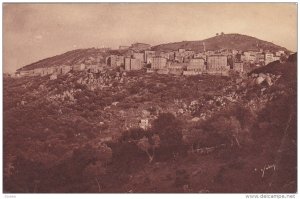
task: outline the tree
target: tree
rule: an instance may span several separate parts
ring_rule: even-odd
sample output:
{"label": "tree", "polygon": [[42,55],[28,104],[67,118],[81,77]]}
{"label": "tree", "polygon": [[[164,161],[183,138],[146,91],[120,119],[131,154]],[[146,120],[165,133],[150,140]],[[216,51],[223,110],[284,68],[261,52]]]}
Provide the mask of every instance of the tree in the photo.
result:
{"label": "tree", "polygon": [[17,193],[31,193],[38,192],[39,190],[39,185],[42,180],[45,180],[46,169],[41,163],[37,163],[33,161],[27,159],[22,156],[17,156],[14,162],[13,163],[14,168],[11,176],[3,179],[6,181],[4,188],[5,191]]}
{"label": "tree", "polygon": [[242,130],[241,125],[239,121],[236,117],[232,116],[231,116],[228,118],[223,116],[219,116],[213,124],[212,124],[217,131],[219,131],[219,133],[225,135],[231,143],[231,146],[233,146],[235,142],[239,148],[240,147],[240,143],[239,138],[241,130]]}
{"label": "tree", "polygon": [[[138,148],[145,152],[148,155],[149,161],[150,164],[153,161],[155,153],[155,149],[159,147],[160,145],[160,140],[159,136],[155,134],[151,138],[152,142],[145,136],[137,142],[137,144]],[[150,154],[150,150],[152,150],[152,154]]]}
{"label": "tree", "polygon": [[163,113],[158,116],[158,118],[154,121],[153,125],[153,129],[152,127],[153,132],[158,134],[161,142],[161,146],[160,148],[170,155],[179,151],[183,145],[182,138],[182,127],[180,121],[176,119],[176,118],[173,114],[169,113]]}
{"label": "tree", "polygon": [[238,146],[239,147],[240,147],[240,143],[238,138],[240,134],[241,130],[241,125],[239,121],[240,120],[236,120],[238,119],[236,118],[232,116],[230,117],[228,122],[231,129],[231,133],[232,139],[233,137],[236,142]]}
{"label": "tree", "polygon": [[107,163],[107,162],[111,160],[112,156],[112,149],[105,144],[103,142],[98,148],[97,150],[99,153],[98,157],[100,161]]}

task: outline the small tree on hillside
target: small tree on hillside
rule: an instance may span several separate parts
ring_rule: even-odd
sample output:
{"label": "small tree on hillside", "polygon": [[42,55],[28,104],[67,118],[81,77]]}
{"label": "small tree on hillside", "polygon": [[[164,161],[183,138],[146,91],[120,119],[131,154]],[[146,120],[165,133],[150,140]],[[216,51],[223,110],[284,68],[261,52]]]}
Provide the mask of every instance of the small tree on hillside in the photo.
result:
{"label": "small tree on hillside", "polygon": [[180,121],[178,121],[174,115],[170,113],[163,113],[159,115],[159,117],[154,121],[153,126],[153,131],[158,133],[161,143],[161,147],[170,152],[171,152],[171,154],[179,150],[182,145],[182,129]]}
{"label": "small tree on hillside", "polygon": [[239,137],[242,130],[241,125],[239,121],[236,117],[232,116],[228,118],[221,116],[213,123],[214,128],[222,134],[224,134],[230,141],[232,146],[233,146],[235,142],[239,148],[240,146],[240,144]]}
{"label": "small tree on hillside", "polygon": [[[155,134],[151,137],[152,141],[152,143],[151,144],[150,140],[146,137],[145,136],[137,142],[137,144],[138,148],[145,152],[146,152],[147,156],[148,154],[149,162],[150,164],[153,161],[155,153],[155,149],[159,147],[160,145],[160,140],[159,136]],[[152,154],[151,155],[150,150],[152,150]]]}

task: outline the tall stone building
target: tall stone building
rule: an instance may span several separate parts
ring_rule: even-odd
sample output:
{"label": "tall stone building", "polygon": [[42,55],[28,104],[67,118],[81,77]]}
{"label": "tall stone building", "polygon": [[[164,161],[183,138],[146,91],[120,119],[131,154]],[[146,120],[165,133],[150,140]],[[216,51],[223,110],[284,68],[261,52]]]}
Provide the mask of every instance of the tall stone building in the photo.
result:
{"label": "tall stone building", "polygon": [[154,69],[162,69],[166,68],[167,63],[167,59],[162,57],[153,57],[153,59],[152,57],[153,61],[151,65],[151,68]]}
{"label": "tall stone building", "polygon": [[146,62],[144,60],[144,53],[138,53],[134,52],[133,54],[133,58],[138,59],[142,62]]}
{"label": "tall stone building", "polygon": [[205,62],[203,58],[202,60],[201,58],[199,59],[190,59],[190,62],[188,63],[187,70],[190,71],[190,70],[197,71],[201,71],[206,70]]}
{"label": "tall stone building", "polygon": [[155,58],[155,51],[146,50],[144,53],[144,59],[147,64],[152,63],[153,59],[154,56]]}
{"label": "tall stone building", "polygon": [[266,65],[274,61],[274,58],[273,60],[274,55],[271,53],[265,53],[265,65]]}
{"label": "tall stone building", "polygon": [[210,70],[220,70],[225,67],[227,67],[227,56],[219,55],[210,55],[212,56],[208,56],[207,61],[207,69]]}
{"label": "tall stone building", "polygon": [[125,70],[128,71],[134,70],[138,70],[142,69],[142,65],[143,67],[141,60],[133,58],[126,57],[125,60]]}

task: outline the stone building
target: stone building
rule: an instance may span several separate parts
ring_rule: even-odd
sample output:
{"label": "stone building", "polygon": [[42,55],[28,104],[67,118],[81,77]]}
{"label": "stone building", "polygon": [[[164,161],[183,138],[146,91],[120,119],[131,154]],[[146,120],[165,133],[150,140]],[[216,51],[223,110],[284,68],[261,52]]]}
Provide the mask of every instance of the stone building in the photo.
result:
{"label": "stone building", "polygon": [[170,61],[174,61],[175,59],[175,52],[168,52],[168,58]]}
{"label": "stone building", "polygon": [[168,65],[169,72],[170,74],[179,75],[183,74],[183,71],[184,65],[179,63],[169,62]]}
{"label": "stone building", "polygon": [[151,51],[147,50],[144,52],[144,59],[147,64],[152,63],[153,59],[151,58],[155,57],[155,51]]}
{"label": "stone building", "polygon": [[88,73],[89,72],[94,73],[98,73],[102,71],[103,69],[103,67],[98,65],[91,65],[87,66]]}
{"label": "stone building", "polygon": [[137,59],[131,59],[131,70],[138,70],[142,69],[143,66],[141,60]]}
{"label": "stone building", "polygon": [[110,56],[106,58],[106,64],[109,66],[114,67],[118,67],[124,65],[124,56],[112,55],[110,55]]}
{"label": "stone building", "polygon": [[207,55],[206,57],[205,53],[199,52],[201,53],[195,53],[193,56],[194,59],[201,58],[205,60],[206,62]]}
{"label": "stone building", "polygon": [[133,54],[133,58],[138,59],[142,62],[145,62],[144,56],[145,58],[144,53],[138,53],[134,52]]}
{"label": "stone building", "polygon": [[125,60],[125,69],[126,71],[130,71],[131,69],[131,58],[130,57],[126,57]]}
{"label": "stone building", "polygon": [[244,63],[242,62],[234,62],[233,66],[233,70],[237,72],[242,73],[244,72]]}
{"label": "stone building", "polygon": [[153,60],[151,66],[152,69],[161,69],[166,68],[167,63],[167,59],[162,57],[154,57],[152,58]]}
{"label": "stone building", "polygon": [[143,67],[141,60],[127,57],[125,59],[125,70],[128,71],[134,70],[138,70],[142,69],[142,65]]}
{"label": "stone building", "polygon": [[179,63],[183,63],[184,59],[184,56],[177,53],[175,53],[175,56],[174,61],[175,61]]}
{"label": "stone building", "polygon": [[282,50],[275,52],[275,56],[277,57],[281,57],[280,56],[285,54],[286,53]]}
{"label": "stone building", "polygon": [[274,56],[273,59],[273,61],[280,61],[280,56]]}
{"label": "stone building", "polygon": [[263,53],[258,53],[257,52],[256,57],[255,63],[263,63],[264,65],[265,61],[265,57]]}
{"label": "stone building", "polygon": [[45,69],[46,68],[36,68],[32,70],[34,71],[34,75],[42,75]]}
{"label": "stone building", "polygon": [[190,59],[190,61],[187,66],[187,70],[190,71],[201,71],[206,70],[205,62],[204,59]]}
{"label": "stone building", "polygon": [[166,52],[159,52],[158,55],[159,57],[166,58],[168,60],[169,60],[170,54]]}
{"label": "stone building", "polygon": [[23,76],[21,77],[26,76],[34,76],[34,70],[20,70],[19,72],[20,76]]}
{"label": "stone building", "polygon": [[85,70],[86,67],[85,64],[81,63],[82,64],[77,64],[73,65],[72,69],[75,71],[81,71]]}
{"label": "stone building", "polygon": [[227,66],[227,56],[219,55],[210,55],[212,56],[208,56],[207,61],[207,69],[210,70],[221,70],[219,69],[223,68]]}
{"label": "stone building", "polygon": [[259,52],[247,51],[243,53],[244,55],[244,60],[242,61],[253,63],[256,61],[256,54]]}
{"label": "stone building", "polygon": [[191,50],[186,50],[183,54],[185,58],[192,58],[194,56],[195,52]]}
{"label": "stone building", "polygon": [[274,61],[273,57],[274,57],[273,53],[265,53],[265,65],[266,65]]}
{"label": "stone building", "polygon": [[58,66],[57,71],[58,74],[66,74],[72,70],[72,67],[68,65],[60,65],[62,66]]}
{"label": "stone building", "polygon": [[124,66],[124,61],[125,57],[123,56],[118,56],[116,63],[116,65],[117,67]]}
{"label": "stone building", "polygon": [[178,49],[179,54],[180,53],[184,53],[185,51],[185,49]]}

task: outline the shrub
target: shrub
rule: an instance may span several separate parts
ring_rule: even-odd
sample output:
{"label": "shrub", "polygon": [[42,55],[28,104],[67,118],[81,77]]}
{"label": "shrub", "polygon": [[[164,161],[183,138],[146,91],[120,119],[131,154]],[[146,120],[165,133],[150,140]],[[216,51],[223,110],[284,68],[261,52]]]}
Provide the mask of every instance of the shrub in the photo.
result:
{"label": "shrub", "polygon": [[154,122],[152,131],[158,134],[160,138],[161,142],[161,148],[160,152],[165,154],[168,156],[173,156],[174,153],[177,153],[181,151],[183,146],[182,137],[182,126],[179,120],[177,120],[173,114],[169,113],[163,113],[159,115],[159,116]]}

